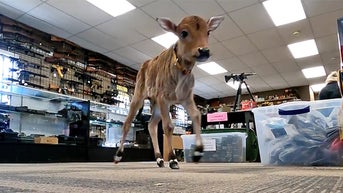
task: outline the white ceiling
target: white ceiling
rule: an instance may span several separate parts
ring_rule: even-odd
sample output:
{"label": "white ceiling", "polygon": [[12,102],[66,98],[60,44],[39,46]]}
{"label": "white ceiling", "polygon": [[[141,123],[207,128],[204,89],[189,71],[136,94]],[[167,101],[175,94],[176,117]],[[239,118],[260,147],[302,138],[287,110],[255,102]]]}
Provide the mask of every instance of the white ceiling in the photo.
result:
{"label": "white ceiling", "polygon": [[[301,68],[324,65],[327,74],[331,71],[339,69],[339,53],[337,37],[337,18],[343,17],[343,0],[302,0],[307,19],[275,28],[262,4],[263,0],[128,0],[138,8],[128,13],[114,18],[100,10],[84,0],[0,0],[0,13],[11,18],[48,33],[73,41],[83,47],[103,54],[110,57],[119,62],[136,69],[146,60],[160,53],[164,48],[154,42],[150,38],[165,33],[155,21],[155,17],[168,17],[177,23],[186,15],[197,15],[208,18],[214,15],[225,15],[225,19],[221,25],[211,36],[209,46],[213,54],[211,60],[216,62],[228,70],[228,73],[257,72],[256,76],[249,76],[246,81],[253,93],[277,89],[321,83],[326,79],[324,77],[307,80],[301,73]],[[196,79],[195,94],[208,99],[227,96],[234,96],[236,91],[224,83],[224,74],[212,76],[197,68],[193,69]],[[319,50],[319,55],[309,57],[301,59],[294,59],[286,46],[288,44],[314,38]],[[291,34],[295,31],[300,31],[300,35],[295,36]]]}

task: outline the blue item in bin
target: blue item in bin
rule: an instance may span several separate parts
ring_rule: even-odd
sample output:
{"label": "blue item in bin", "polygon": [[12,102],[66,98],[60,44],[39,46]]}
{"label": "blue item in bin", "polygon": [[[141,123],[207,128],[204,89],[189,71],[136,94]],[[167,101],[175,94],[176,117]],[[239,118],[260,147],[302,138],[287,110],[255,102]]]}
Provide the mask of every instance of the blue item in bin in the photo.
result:
{"label": "blue item in bin", "polygon": [[279,138],[279,137],[287,135],[287,134],[284,128],[275,128],[271,129],[272,132],[275,137],[275,138]]}
{"label": "blue item in bin", "polygon": [[293,115],[302,114],[310,112],[310,106],[306,106],[306,107],[299,109],[287,110],[279,109],[278,113],[280,114],[278,115]]}

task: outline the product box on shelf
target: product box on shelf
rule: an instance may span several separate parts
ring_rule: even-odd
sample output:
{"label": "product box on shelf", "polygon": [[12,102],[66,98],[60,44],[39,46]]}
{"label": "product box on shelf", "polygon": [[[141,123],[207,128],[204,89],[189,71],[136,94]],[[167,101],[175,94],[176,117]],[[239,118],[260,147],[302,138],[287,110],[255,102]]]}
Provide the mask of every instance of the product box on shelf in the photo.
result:
{"label": "product box on shelf", "polygon": [[58,144],[58,138],[56,137],[35,137],[34,139],[34,143],[45,144]]}
{"label": "product box on shelf", "polygon": [[254,114],[261,161],[262,165],[300,165],[304,166],[317,165],[328,166],[343,165],[343,146],[339,139],[339,114],[341,109],[342,99],[328,99],[330,100],[310,101],[302,101],[290,102],[278,105],[251,109]]}
{"label": "product box on shelf", "polygon": [[[210,163],[215,163],[246,162],[246,142],[247,134],[240,132],[231,132],[229,133],[201,134],[203,140],[204,148],[204,155],[199,162]],[[180,135],[183,141],[184,157],[185,162],[192,162],[192,152],[195,146],[195,135],[193,134],[191,135]]]}

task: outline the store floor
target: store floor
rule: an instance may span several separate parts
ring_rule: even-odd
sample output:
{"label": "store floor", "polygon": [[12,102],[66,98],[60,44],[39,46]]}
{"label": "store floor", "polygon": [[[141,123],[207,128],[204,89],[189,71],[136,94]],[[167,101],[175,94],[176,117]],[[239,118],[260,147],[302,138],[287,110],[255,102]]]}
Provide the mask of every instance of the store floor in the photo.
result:
{"label": "store floor", "polygon": [[232,163],[228,164],[216,163],[203,163],[199,164],[187,163],[180,163],[181,170],[172,170],[167,167],[163,168],[157,168],[154,162],[123,162],[116,165],[109,163],[60,163],[38,164],[0,164],[0,192],[56,192],[60,193],[73,192],[91,193],[104,192],[147,192],[151,193],[156,192],[188,192],[195,193],[204,192],[208,193],[219,192],[232,192],[236,193],[241,192],[309,192],[343,192],[343,167],[271,167],[263,166],[259,163]]}

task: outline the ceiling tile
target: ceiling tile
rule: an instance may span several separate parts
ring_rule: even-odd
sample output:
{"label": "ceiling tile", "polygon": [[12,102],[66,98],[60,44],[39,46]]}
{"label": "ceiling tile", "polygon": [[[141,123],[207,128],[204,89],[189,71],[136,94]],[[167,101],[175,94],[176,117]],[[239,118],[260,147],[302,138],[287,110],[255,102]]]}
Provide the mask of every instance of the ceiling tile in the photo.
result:
{"label": "ceiling tile", "polygon": [[211,2],[213,1],[195,0],[186,0],[188,1],[180,0],[172,0],[180,7],[189,15],[197,15],[207,20],[208,19],[213,16],[226,14],[225,13],[225,12],[218,4]]}
{"label": "ceiling tile", "polygon": [[[310,81],[304,77],[304,76],[301,71],[294,71],[296,72],[281,73],[281,75],[287,82],[290,87],[301,86],[308,85]],[[287,87],[282,87],[285,88]]]}
{"label": "ceiling tile", "polygon": [[147,39],[140,42],[136,43],[130,46],[132,47],[143,53],[148,56],[152,57],[151,58],[156,56],[160,54],[165,48],[156,43],[152,40],[151,39]]}
{"label": "ceiling tile", "polygon": [[[108,52],[105,55],[113,59],[122,64],[129,66],[133,66],[136,62],[130,59],[117,54],[112,51]],[[133,68],[137,70],[139,69],[137,68]]]}
{"label": "ceiling tile", "polygon": [[332,65],[336,66],[335,69],[339,69],[340,61],[339,51],[337,50],[330,52],[326,52],[322,54],[321,55],[321,59],[322,57],[323,64],[328,65]]}
{"label": "ceiling tile", "polygon": [[321,37],[316,39],[316,44],[320,53],[330,52],[331,51],[335,51],[339,50],[337,35],[338,34],[334,34],[329,36]]}
{"label": "ceiling tile", "polygon": [[227,73],[238,73],[234,70],[240,69],[243,66],[245,66],[239,59],[238,57],[232,57],[234,58],[223,59],[225,60],[221,60],[215,61],[224,68],[230,72]]}
{"label": "ceiling tile", "polygon": [[297,59],[295,60],[297,64],[298,64],[301,69],[310,67],[321,66],[323,65],[323,63],[321,59],[320,55],[314,55],[316,56],[311,56],[303,58]]}
{"label": "ceiling tile", "polygon": [[255,66],[260,64],[264,64],[268,63],[268,62],[264,56],[263,56],[261,52],[251,52],[253,53],[249,53],[244,55],[239,56],[239,58],[242,62],[248,66]]}
{"label": "ceiling tile", "polygon": [[135,9],[125,14],[121,15],[110,21],[106,23],[103,24],[106,26],[110,26],[112,30],[113,29],[115,28],[119,29],[123,28],[124,29],[134,29],[138,31],[141,29],[145,28],[146,25],[150,23],[157,23],[155,19],[149,15],[143,12],[143,11],[139,9]]}
{"label": "ceiling tile", "polygon": [[236,10],[244,8],[251,5],[259,3],[258,0],[216,0],[226,12],[230,12]]}
{"label": "ceiling tile", "polygon": [[78,34],[77,33],[77,37],[81,38],[90,42],[100,47],[104,48],[108,50],[112,50],[117,49],[123,46],[123,43],[119,40],[121,39],[116,39],[94,28],[91,28],[91,29],[84,31]]}
{"label": "ceiling tile", "polygon": [[276,28],[270,28],[270,29],[259,31],[248,35],[249,40],[259,49],[266,49],[280,46],[284,44],[284,43],[277,31]]}
{"label": "ceiling tile", "polygon": [[78,37],[74,36],[67,38],[69,41],[73,42],[86,49],[94,51],[100,53],[104,53],[109,51],[109,50],[102,48],[88,41]]}
{"label": "ceiling tile", "polygon": [[113,51],[113,53],[117,54],[123,57],[128,58],[136,63],[142,63],[147,60],[151,58],[150,57],[144,54],[133,48],[129,47],[124,47],[126,48],[123,48]]}
{"label": "ceiling tile", "polygon": [[28,13],[32,16],[47,22],[53,25],[62,29],[64,29],[68,32],[74,34],[83,31],[88,28],[90,27],[90,26],[62,12],[51,6],[46,4],[43,4],[29,11]]}
{"label": "ceiling tile", "polygon": [[271,86],[274,84],[279,84],[277,85],[283,84],[287,84],[285,80],[285,79],[278,74],[273,74],[275,75],[264,76],[260,76],[264,82]]}
{"label": "ceiling tile", "polygon": [[39,0],[23,0],[19,1],[11,0],[1,0],[1,3],[4,4],[5,4],[18,10],[25,12],[27,12],[34,8],[43,3]]}
{"label": "ceiling tile", "polygon": [[210,75],[201,69],[196,66],[195,65],[192,71],[192,72],[194,75],[195,79],[197,79],[203,77],[210,76]]}
{"label": "ceiling tile", "polygon": [[7,5],[0,2],[0,13],[10,18],[16,19],[21,16],[21,15],[25,13],[24,12],[20,10],[13,7]]}
{"label": "ceiling tile", "polygon": [[264,50],[262,52],[263,54],[269,62],[273,63],[274,62],[282,61],[284,60],[293,59],[293,58],[290,52],[287,47],[283,46],[281,47],[275,48]]}
{"label": "ceiling tile", "polygon": [[67,38],[71,36],[71,34],[67,32],[60,28],[58,28],[44,21],[31,16],[26,14],[19,18],[18,21],[19,21],[30,26],[38,29],[39,28],[40,30],[49,34],[55,35],[62,38]]}
{"label": "ceiling tile", "polygon": [[221,41],[234,38],[237,37],[242,36],[243,34],[242,32],[232,20],[231,18],[226,16],[220,25],[215,31],[211,33],[211,36],[215,37],[218,41]]}
{"label": "ceiling tile", "polygon": [[145,38],[145,37],[134,30],[126,28],[119,28],[115,26],[117,25],[111,25],[108,23],[104,24],[102,24],[96,27],[96,29],[106,34],[115,38],[116,39],[120,40],[122,46],[125,46],[130,45],[134,43],[139,42],[147,38]]}
{"label": "ceiling tile", "polygon": [[242,36],[237,38],[228,40],[222,42],[224,46],[228,49],[233,53],[238,56],[243,55],[248,53],[257,51],[256,47],[252,44],[248,38],[244,36]]}
{"label": "ceiling tile", "polygon": [[208,85],[216,85],[224,83],[224,75],[221,76],[223,76],[222,80],[218,80],[218,79],[212,76],[202,77],[198,78],[198,80],[202,82],[207,84]]}
{"label": "ceiling tile", "polygon": [[263,4],[255,4],[253,5],[245,8],[229,13],[230,16],[233,20],[243,31],[246,34],[252,33],[258,31],[269,28],[274,27],[274,24],[262,5]]}
{"label": "ceiling tile", "polygon": [[337,19],[341,17],[342,17],[343,9],[337,11],[328,13],[310,18],[310,21],[313,31],[315,37],[320,37],[335,34],[337,34]]}
{"label": "ceiling tile", "polygon": [[97,25],[113,18],[113,17],[85,0],[71,0],[73,1],[65,0],[54,0],[52,1],[48,1],[47,3],[52,6],[74,17],[91,26]]}
{"label": "ceiling tile", "polygon": [[341,0],[324,0],[326,1],[320,0],[302,0],[304,8],[306,9],[306,13],[308,17],[310,17],[322,14],[329,12],[335,11],[339,9],[343,9],[343,4]]}
{"label": "ceiling tile", "polygon": [[148,4],[156,0],[128,0],[128,2],[129,2],[136,7],[138,7],[138,8]]}
{"label": "ceiling tile", "polygon": [[171,19],[176,24],[180,22],[182,18],[186,16],[187,15],[180,7],[172,2],[172,1],[159,0],[155,1],[140,8],[145,12],[154,18],[161,17],[166,17]]}
{"label": "ceiling tile", "polygon": [[[277,29],[283,40],[286,44],[294,43],[296,42],[314,38],[312,32],[312,31],[309,20],[305,19],[296,22],[285,25],[279,26]],[[294,32],[298,33],[295,36]]]}
{"label": "ceiling tile", "polygon": [[261,64],[259,65],[251,66],[252,72],[254,72],[258,75],[261,76],[265,76],[269,75],[278,74],[278,73],[275,69],[273,65],[269,64]]}
{"label": "ceiling tile", "polygon": [[280,61],[272,63],[272,64],[277,71],[280,72],[290,72],[299,71],[301,70],[299,66],[296,64],[294,60],[289,59],[289,60]]}
{"label": "ceiling tile", "polygon": [[211,51],[211,58],[214,60],[221,60],[235,56],[232,53],[222,45],[222,43],[217,43],[209,45],[209,47]]}

